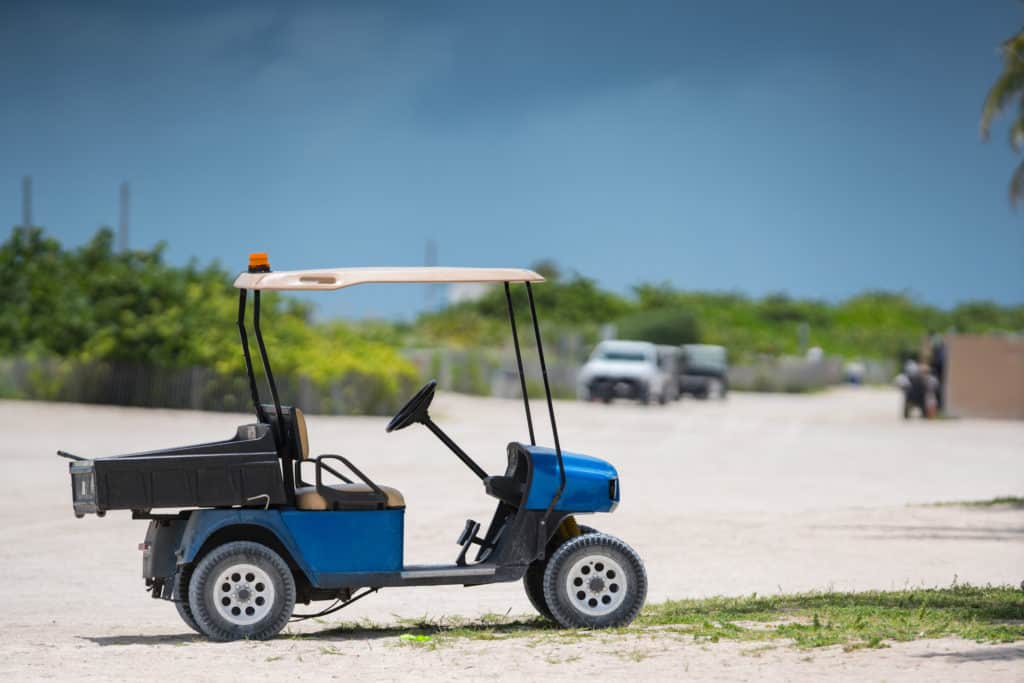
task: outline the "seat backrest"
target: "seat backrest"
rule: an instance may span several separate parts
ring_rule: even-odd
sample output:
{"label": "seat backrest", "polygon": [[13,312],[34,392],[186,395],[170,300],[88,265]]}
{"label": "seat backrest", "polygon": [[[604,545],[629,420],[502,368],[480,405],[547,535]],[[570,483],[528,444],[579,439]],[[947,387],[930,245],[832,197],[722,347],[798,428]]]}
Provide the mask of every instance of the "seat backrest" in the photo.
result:
{"label": "seat backrest", "polygon": [[[283,456],[296,462],[307,459],[309,455],[309,448],[306,424],[302,411],[295,406],[282,405],[281,409],[283,414],[285,427],[283,436],[285,440],[283,444]],[[277,425],[276,410],[273,404],[261,404],[262,412],[268,422],[276,429]]]}

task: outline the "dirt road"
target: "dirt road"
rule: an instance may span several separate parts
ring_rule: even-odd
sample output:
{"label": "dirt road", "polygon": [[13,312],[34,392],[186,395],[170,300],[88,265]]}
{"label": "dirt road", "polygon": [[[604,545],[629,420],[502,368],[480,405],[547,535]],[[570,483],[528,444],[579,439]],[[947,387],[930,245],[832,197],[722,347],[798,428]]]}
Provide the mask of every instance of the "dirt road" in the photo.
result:
{"label": "dirt road", "polygon": [[[650,599],[825,589],[878,589],[970,583],[1019,584],[1024,577],[1024,511],[1008,509],[921,506],[931,502],[982,499],[1024,492],[1024,423],[961,420],[926,422],[898,420],[898,394],[866,388],[808,396],[734,395],[724,402],[687,401],[664,407],[564,403],[558,406],[562,442],[567,449],[606,457],[620,470],[623,501],[615,514],[590,518],[586,522],[622,537],[644,556],[650,575]],[[755,649],[749,644],[692,642],[619,636],[543,642],[469,640],[435,649],[405,645],[394,633],[370,630],[317,636],[338,622],[367,619],[386,624],[405,618],[531,613],[519,584],[384,591],[321,623],[305,622],[289,631],[304,636],[265,643],[208,644],[192,637],[169,604],[143,594],[138,545],[145,527],[122,513],[76,521],[71,514],[66,465],[52,454],[59,447],[88,457],[224,438],[250,416],[0,401],[5,494],[0,499],[0,598],[6,609],[0,628],[0,678],[7,680],[54,678],[225,680],[278,677],[399,679],[458,678],[567,679],[587,675],[665,678],[684,672],[710,680],[779,678],[1021,680],[1024,644],[994,646],[949,639],[899,644],[882,651]],[[386,436],[383,418],[310,417],[308,421],[313,452],[343,452],[378,481],[402,489],[407,501],[406,562],[447,562],[456,555],[455,539],[466,518],[489,520],[491,503],[474,477],[424,429],[414,428]],[[520,402],[440,395],[432,412],[436,420],[490,472],[503,468],[505,443],[526,437]]]}

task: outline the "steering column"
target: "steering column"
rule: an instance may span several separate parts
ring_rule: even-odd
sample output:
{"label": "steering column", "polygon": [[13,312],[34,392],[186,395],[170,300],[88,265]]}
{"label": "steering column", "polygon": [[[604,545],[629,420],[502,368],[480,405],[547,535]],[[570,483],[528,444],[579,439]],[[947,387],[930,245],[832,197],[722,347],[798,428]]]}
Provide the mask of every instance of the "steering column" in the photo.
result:
{"label": "steering column", "polygon": [[483,481],[488,477],[487,473],[438,426],[431,419],[428,413],[428,409],[434,397],[437,384],[436,380],[431,380],[418,391],[394,416],[387,425],[386,432],[398,431],[416,423],[423,424],[440,440],[477,476]]}

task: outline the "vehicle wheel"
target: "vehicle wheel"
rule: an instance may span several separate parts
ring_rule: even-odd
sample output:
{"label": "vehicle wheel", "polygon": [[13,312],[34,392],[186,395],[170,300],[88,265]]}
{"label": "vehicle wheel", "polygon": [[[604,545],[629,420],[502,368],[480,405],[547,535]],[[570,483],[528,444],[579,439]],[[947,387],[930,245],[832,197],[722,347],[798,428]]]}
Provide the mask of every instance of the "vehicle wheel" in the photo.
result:
{"label": "vehicle wheel", "polygon": [[196,622],[204,634],[214,641],[227,641],[245,638],[259,640],[272,638],[284,628],[293,612],[296,595],[295,584],[290,568],[278,554],[266,546],[254,542],[236,541],[214,548],[196,566],[189,583],[189,605]]}
{"label": "vehicle wheel", "polygon": [[714,378],[709,381],[706,392],[707,392],[707,398],[715,399],[719,399],[723,398],[722,383],[720,379]]}
{"label": "vehicle wheel", "polygon": [[630,546],[614,536],[598,533],[579,536],[564,543],[550,558],[544,577],[545,600],[555,621],[561,626],[569,628],[598,628],[624,626],[632,622],[644,604],[647,591],[647,576],[642,560]]}
{"label": "vehicle wheel", "polygon": [[189,597],[189,581],[191,577],[191,572],[181,567],[173,578],[174,583],[172,596],[177,612],[186,625],[194,631],[201,634],[203,633],[194,618],[188,601]]}
{"label": "vehicle wheel", "polygon": [[[523,578],[524,589],[529,600],[533,607],[543,618],[554,621],[552,614],[545,601],[543,584],[544,574],[548,560],[553,552],[548,552],[545,560],[537,560],[530,564]],[[579,525],[581,535],[598,533],[596,529],[583,525]]]}

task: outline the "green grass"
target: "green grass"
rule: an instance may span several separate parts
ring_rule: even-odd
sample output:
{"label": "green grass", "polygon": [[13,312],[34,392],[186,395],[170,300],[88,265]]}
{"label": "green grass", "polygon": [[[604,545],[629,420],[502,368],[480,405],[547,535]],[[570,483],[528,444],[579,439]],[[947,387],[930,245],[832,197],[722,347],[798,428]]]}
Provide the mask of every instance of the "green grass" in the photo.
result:
{"label": "green grass", "polygon": [[1012,496],[1001,496],[990,499],[969,501],[950,501],[927,504],[926,507],[972,507],[976,508],[983,507],[1001,507],[1024,508],[1024,497]]}
{"label": "green grass", "polygon": [[[646,606],[634,624],[627,628],[599,631],[560,629],[540,618],[488,615],[472,620],[454,618],[406,620],[393,627],[364,622],[343,625],[298,638],[337,638],[392,639],[399,645],[431,650],[463,640],[498,640],[510,638],[529,638],[531,645],[574,642],[595,637],[614,637],[618,635],[658,638],[682,638],[710,643],[726,640],[766,643],[777,640],[804,649],[837,645],[847,650],[887,647],[888,643],[951,636],[983,643],[1004,643],[1024,640],[1024,591],[1014,587],[982,587],[955,585],[948,588],[850,593],[831,592],[730,598],[726,597],[668,601]],[[644,654],[632,648],[622,655],[630,659]]]}
{"label": "green grass", "polygon": [[955,636],[980,642],[1011,642],[1024,639],[1024,591],[1014,587],[988,587],[954,586],[946,589],[924,589],[888,592],[836,593],[815,593],[778,596],[671,601],[647,607],[638,620],[638,626],[683,626],[685,632],[696,638],[714,641],[721,639],[764,641],[783,638],[802,648],[841,645],[848,649],[883,646],[886,642]]}

